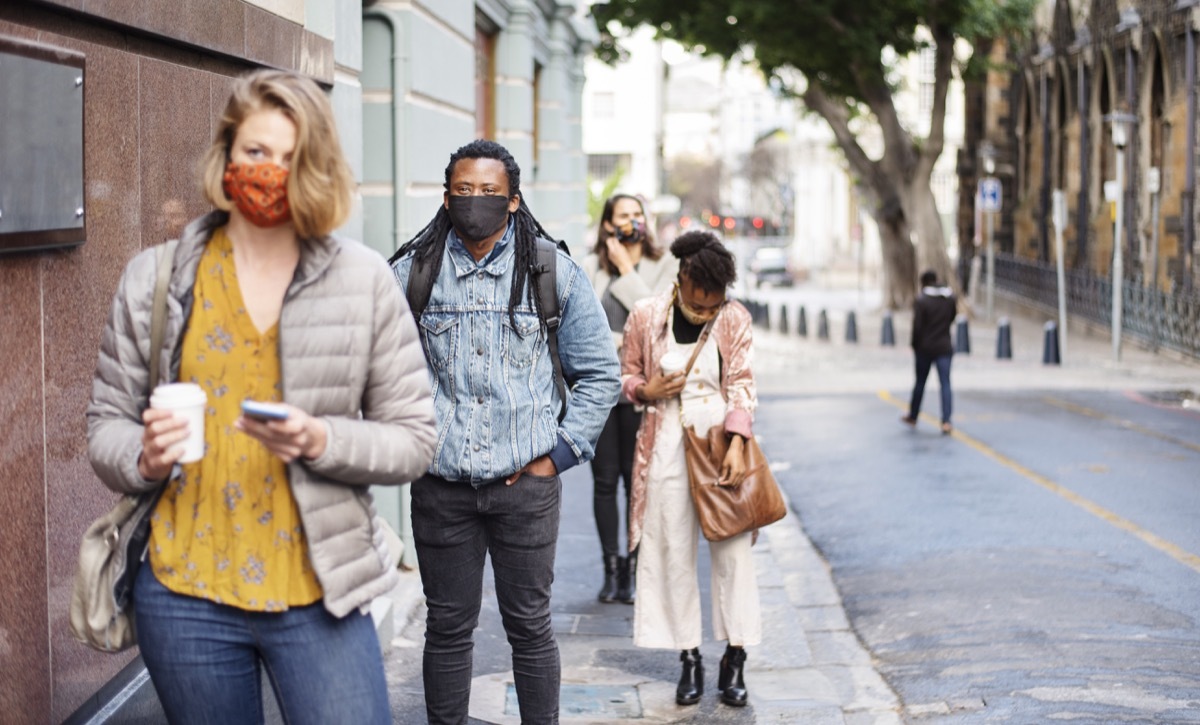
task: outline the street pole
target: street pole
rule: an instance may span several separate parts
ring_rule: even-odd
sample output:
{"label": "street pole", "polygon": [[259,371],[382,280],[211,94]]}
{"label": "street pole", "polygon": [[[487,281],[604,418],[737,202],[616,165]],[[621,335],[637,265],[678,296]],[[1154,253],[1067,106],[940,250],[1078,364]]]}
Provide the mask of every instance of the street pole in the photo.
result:
{"label": "street pole", "polygon": [[1151,233],[1152,239],[1152,257],[1149,282],[1152,299],[1151,312],[1153,321],[1151,326],[1152,342],[1152,350],[1157,351],[1158,347],[1160,318],[1159,311],[1159,293],[1157,280],[1159,259],[1159,225],[1160,205],[1161,173],[1158,167],[1153,167],[1148,170],[1147,177],[1147,188],[1151,195],[1152,207]]}
{"label": "street pole", "polygon": [[1058,296],[1058,310],[1059,316],[1058,337],[1060,364],[1065,366],[1067,358],[1067,317],[1063,235],[1066,224],[1067,214],[1065,191],[1057,188],[1053,193],[1052,217],[1055,227],[1055,238]]}
{"label": "street pole", "polygon": [[[1113,246],[1112,285],[1112,358],[1114,363],[1120,361],[1123,307],[1123,272],[1124,184],[1124,142],[1116,146],[1116,184],[1117,190]],[[1114,122],[1114,126],[1119,122]]]}
{"label": "street pole", "polygon": [[987,220],[986,226],[987,234],[987,265],[986,275],[987,279],[986,288],[986,307],[987,319],[991,323],[994,319],[995,261],[994,238],[994,220],[995,212],[985,212]]}

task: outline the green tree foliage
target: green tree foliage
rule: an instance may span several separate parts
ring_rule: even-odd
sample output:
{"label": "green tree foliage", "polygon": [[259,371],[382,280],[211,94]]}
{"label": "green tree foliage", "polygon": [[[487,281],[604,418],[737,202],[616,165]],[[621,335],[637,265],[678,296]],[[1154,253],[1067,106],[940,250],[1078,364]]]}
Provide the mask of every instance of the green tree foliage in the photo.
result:
{"label": "green tree foliage", "polygon": [[[596,53],[611,62],[623,55],[618,36],[624,30],[645,24],[656,28],[659,36],[676,40],[690,48],[727,59],[752,59],[778,88],[803,100],[807,107],[827,120],[879,225],[884,246],[886,297],[891,305],[907,304],[915,288],[917,262],[950,273],[944,238],[930,186],[931,169],[943,149],[946,90],[954,71],[968,77],[987,66],[983,59],[955,57],[955,42],[962,38],[974,46],[1018,32],[1027,25],[1038,0],[725,0],[611,0],[591,8],[602,38]],[[935,60],[934,94],[928,136],[919,139],[901,123],[894,103],[888,59],[905,57],[924,48],[932,48]],[[874,159],[860,146],[852,119],[866,116],[878,124],[884,144],[883,154]],[[916,236],[920,253],[915,255],[910,240]]]}

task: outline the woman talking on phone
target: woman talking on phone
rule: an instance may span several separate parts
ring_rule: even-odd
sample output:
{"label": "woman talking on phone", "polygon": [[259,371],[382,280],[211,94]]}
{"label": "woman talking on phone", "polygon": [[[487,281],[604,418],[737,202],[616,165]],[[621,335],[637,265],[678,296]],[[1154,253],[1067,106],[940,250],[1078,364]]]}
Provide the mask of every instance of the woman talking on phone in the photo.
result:
{"label": "woman talking on phone", "polygon": [[[670,288],[678,267],[674,256],[664,255],[649,232],[642,203],[637,197],[616,193],[604,205],[594,249],[581,263],[605,311],[619,356],[622,344],[622,334],[628,315],[638,301]],[[591,465],[594,482],[593,510],[602,550],[604,577],[598,596],[599,601],[634,603],[636,594],[636,550],[630,550],[627,558],[620,555],[620,519],[618,495],[620,479],[624,479],[624,500],[627,522],[636,437],[641,421],[641,409],[623,396],[611,411],[597,444]]]}
{"label": "woman talking on phone", "polygon": [[[134,586],[137,644],[170,722],[262,723],[261,671],[264,667],[287,723],[389,723],[391,718],[379,644],[368,609],[372,599],[390,591],[396,580],[367,486],[402,483],[423,474],[433,454],[435,427],[426,368],[413,321],[382,257],[358,243],[330,235],[351,212],[353,181],[339,145],[329,102],[316,84],[296,74],[263,69],[237,79],[202,167],[202,190],[217,210],[190,223],[174,246],[163,350],[150,350],[150,322],[156,264],[150,249],[133,258],[122,277],[103,336],[89,413],[89,458],[106,486],[125,494],[163,490],[151,516],[150,546]],[[197,462],[179,463],[189,424],[169,410],[148,407],[148,393],[160,383],[198,384],[206,396],[203,419],[204,451]],[[149,355],[160,355],[160,380],[149,380]]]}

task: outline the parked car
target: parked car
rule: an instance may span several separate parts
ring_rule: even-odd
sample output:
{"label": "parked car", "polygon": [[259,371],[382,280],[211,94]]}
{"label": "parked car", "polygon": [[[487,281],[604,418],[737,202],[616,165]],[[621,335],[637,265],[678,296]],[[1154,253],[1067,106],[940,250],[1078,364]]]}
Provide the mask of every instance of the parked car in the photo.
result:
{"label": "parked car", "polygon": [[789,287],[793,285],[795,278],[790,260],[789,250],[785,247],[759,247],[754,253],[750,261],[749,267],[756,288],[769,284],[775,286],[782,286]]}

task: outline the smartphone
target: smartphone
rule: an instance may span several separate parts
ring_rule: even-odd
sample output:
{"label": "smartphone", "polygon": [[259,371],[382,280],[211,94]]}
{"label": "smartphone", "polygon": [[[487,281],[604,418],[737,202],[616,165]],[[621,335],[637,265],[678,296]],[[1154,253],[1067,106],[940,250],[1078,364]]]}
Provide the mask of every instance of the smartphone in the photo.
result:
{"label": "smartphone", "polygon": [[260,421],[281,420],[287,419],[289,414],[287,408],[280,403],[263,402],[247,399],[242,401],[241,406],[243,415]]}

